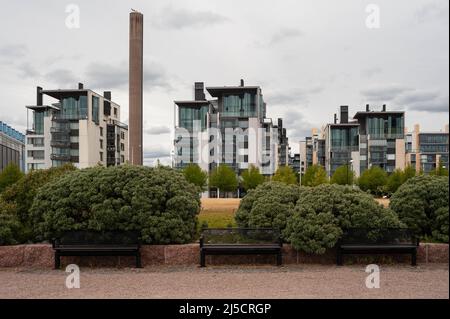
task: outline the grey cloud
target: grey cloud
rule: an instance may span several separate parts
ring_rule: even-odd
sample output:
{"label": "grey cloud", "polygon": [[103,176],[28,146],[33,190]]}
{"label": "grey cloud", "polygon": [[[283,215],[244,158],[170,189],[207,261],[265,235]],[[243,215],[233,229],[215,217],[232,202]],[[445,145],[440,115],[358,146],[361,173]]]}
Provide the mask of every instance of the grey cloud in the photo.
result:
{"label": "grey cloud", "polygon": [[25,56],[28,52],[28,48],[26,45],[22,44],[8,44],[10,45],[6,45],[0,46],[0,58],[16,58]]}
{"label": "grey cloud", "polygon": [[210,11],[190,11],[183,8],[175,8],[171,6],[167,6],[162,10],[158,16],[154,17],[151,21],[152,25],[158,28],[165,29],[175,29],[192,28],[196,28],[215,25],[224,23],[229,21],[230,19],[224,16],[214,12]]}
{"label": "grey cloud", "polygon": [[385,102],[390,101],[398,97],[402,94],[410,89],[404,86],[393,84],[387,85],[374,87],[366,89],[361,91],[361,93],[365,99],[366,99],[370,102]]}
{"label": "grey cloud", "polygon": [[270,40],[270,44],[277,44],[286,40],[290,38],[294,38],[298,37],[303,36],[303,32],[301,30],[293,28],[282,28],[274,34],[273,35]]}
{"label": "grey cloud", "polygon": [[144,158],[147,159],[153,159],[166,157],[170,157],[171,153],[171,151],[168,147],[164,147],[159,145],[153,145],[144,148]]}
{"label": "grey cloud", "polygon": [[17,66],[17,68],[21,77],[26,78],[34,78],[39,76],[40,74],[36,68],[30,63],[28,62],[24,62]]}
{"label": "grey cloud", "polygon": [[59,87],[72,86],[73,86],[78,82],[80,78],[77,78],[71,70],[65,69],[56,69],[54,70],[49,72],[44,75],[45,79],[54,83]]}
{"label": "grey cloud", "polygon": [[295,143],[303,139],[307,136],[311,136],[311,129],[316,126],[310,123],[306,120],[301,112],[293,110],[289,110],[284,113],[283,119],[284,123],[283,124],[287,129],[288,136],[291,143]]}
{"label": "grey cloud", "polygon": [[156,135],[167,134],[171,132],[170,128],[167,126],[155,126],[144,130],[145,133],[149,135]]}
{"label": "grey cloud", "polygon": [[[86,77],[88,82],[91,87],[109,89],[126,88],[128,85],[128,65],[125,63],[121,63],[116,65],[100,62],[93,62],[88,65],[86,71]],[[163,67],[156,63],[146,61],[144,64],[144,72],[143,76],[144,80],[144,86],[170,88],[170,86],[167,75]]]}
{"label": "grey cloud", "polygon": [[429,21],[434,21],[440,19],[444,19],[448,21],[449,17],[449,12],[448,1],[433,1],[422,6],[416,11],[415,16],[417,23],[425,23]]}
{"label": "grey cloud", "polygon": [[449,113],[449,96],[436,91],[414,90],[416,91],[409,92],[395,100],[398,104],[403,105],[409,110],[428,112],[441,113]]}
{"label": "grey cloud", "polygon": [[373,68],[369,68],[361,70],[361,75],[366,78],[371,78],[376,75],[381,73],[382,72],[382,68],[378,67],[371,67]]}
{"label": "grey cloud", "polygon": [[323,91],[323,87],[318,86],[311,88],[294,88],[276,92],[270,92],[264,96],[266,100],[271,106],[282,105],[282,106],[289,105],[297,105],[300,103],[308,103],[310,95],[319,93]]}

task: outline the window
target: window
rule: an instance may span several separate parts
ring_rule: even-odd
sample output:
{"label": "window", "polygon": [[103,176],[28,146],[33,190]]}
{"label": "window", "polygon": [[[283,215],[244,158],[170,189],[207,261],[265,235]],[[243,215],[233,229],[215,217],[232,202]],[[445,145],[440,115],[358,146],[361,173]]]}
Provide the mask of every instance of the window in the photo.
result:
{"label": "window", "polygon": [[121,151],[122,151],[126,150],[124,148],[124,143],[121,143],[120,146]]}
{"label": "window", "polygon": [[118,108],[114,107],[114,115],[117,116],[117,109]]}
{"label": "window", "polygon": [[124,155],[121,155],[121,163],[124,163],[125,162],[125,158]]}
{"label": "window", "polygon": [[92,121],[98,125],[99,123],[99,98],[95,96],[92,96]]}
{"label": "window", "polygon": [[121,132],[121,139],[125,139],[125,133],[123,132]]}
{"label": "window", "polygon": [[99,153],[100,157],[100,161],[103,161],[103,152],[101,152]]}
{"label": "window", "polygon": [[44,134],[44,112],[40,112],[34,111],[34,130],[36,134]]}
{"label": "window", "polygon": [[100,148],[103,149],[103,141],[104,140],[100,139]]}
{"label": "window", "polygon": [[103,127],[100,127],[100,136],[103,136]]}

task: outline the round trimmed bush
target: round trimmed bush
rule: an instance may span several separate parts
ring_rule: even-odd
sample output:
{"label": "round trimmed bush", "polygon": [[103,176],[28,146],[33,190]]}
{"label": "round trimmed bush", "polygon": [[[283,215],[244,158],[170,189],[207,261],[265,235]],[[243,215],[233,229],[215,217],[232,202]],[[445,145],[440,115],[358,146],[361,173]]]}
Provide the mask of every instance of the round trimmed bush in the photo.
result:
{"label": "round trimmed bush", "polygon": [[286,227],[287,220],[292,213],[296,203],[300,196],[302,189],[295,185],[289,185],[279,182],[267,182],[260,185],[255,189],[250,190],[247,194],[241,201],[239,208],[236,213],[235,220],[240,227],[259,228],[274,228],[282,230]]}
{"label": "round trimmed bush", "polygon": [[[423,175],[414,177],[410,179],[398,188],[398,189],[392,196],[390,200],[390,208],[394,210],[398,215],[401,221],[418,234],[425,236],[434,236],[436,240],[448,242],[448,218],[449,196],[449,182],[448,177],[442,176],[437,176]],[[447,218],[444,217],[447,213]]]}
{"label": "round trimmed bush", "polygon": [[329,185],[325,184],[312,188],[305,188],[295,207],[295,212],[292,217],[288,220],[286,228],[284,232],[284,238],[291,242],[294,248],[310,253],[321,254],[325,252],[326,248],[330,248],[334,246],[345,228],[373,228],[402,227],[403,225],[394,212],[383,207],[374,200],[372,196],[360,190],[347,186],[333,184]]}
{"label": "round trimmed bush", "polygon": [[33,221],[36,226],[36,233],[42,234],[39,239],[49,239],[64,231],[73,230],[136,230],[141,232],[143,242],[151,244],[186,243],[191,241],[195,235],[200,204],[199,195],[200,190],[192,184],[188,183],[181,172],[162,166],[154,168],[148,167],[123,165],[115,167],[97,167],[80,170],[47,184],[39,190],[31,209]]}

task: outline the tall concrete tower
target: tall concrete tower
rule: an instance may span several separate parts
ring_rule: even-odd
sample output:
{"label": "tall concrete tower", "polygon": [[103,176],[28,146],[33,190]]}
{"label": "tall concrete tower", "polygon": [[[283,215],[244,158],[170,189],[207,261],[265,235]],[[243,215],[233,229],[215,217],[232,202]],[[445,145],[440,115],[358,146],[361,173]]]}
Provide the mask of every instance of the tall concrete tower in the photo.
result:
{"label": "tall concrete tower", "polygon": [[131,164],[136,165],[143,165],[143,14],[134,11],[130,13],[129,53],[129,156]]}

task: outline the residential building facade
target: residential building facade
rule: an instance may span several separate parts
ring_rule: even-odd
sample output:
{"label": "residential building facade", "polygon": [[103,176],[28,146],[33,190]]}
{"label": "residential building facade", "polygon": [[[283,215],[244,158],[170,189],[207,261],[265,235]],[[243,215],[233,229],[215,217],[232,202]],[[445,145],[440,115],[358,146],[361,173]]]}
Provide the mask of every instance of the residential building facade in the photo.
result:
{"label": "residential building facade", "polygon": [[266,107],[261,88],[257,86],[245,86],[242,79],[239,86],[227,86],[205,87],[212,99],[206,100],[204,82],[196,82],[194,89],[194,100],[182,100],[174,101],[175,127],[173,166],[177,168],[182,168],[191,163],[197,164],[208,173],[221,164],[227,164],[239,175],[251,165],[258,167],[263,175],[272,176],[280,165],[288,165],[289,147],[285,129],[281,118],[274,124],[272,119],[266,117]]}
{"label": "residential building facade", "polygon": [[5,123],[0,120],[0,173],[10,164],[12,163],[18,166],[22,170],[20,171],[25,171],[25,135],[21,133]]}
{"label": "residential building facade", "polygon": [[416,124],[413,131],[406,133],[405,147],[406,151],[405,157],[406,165],[410,165],[416,169],[416,171],[422,171],[426,173],[429,173],[436,169],[440,164],[448,169],[449,167],[449,134],[448,123],[442,131],[430,132],[424,132],[420,131],[420,125]]}
{"label": "residential building facade", "polygon": [[[37,87],[37,93],[36,104],[27,106],[29,122],[26,137],[26,160],[27,170],[57,167],[70,162],[80,169],[97,165],[110,166],[123,164],[128,161],[128,126],[120,122],[120,106],[111,100],[111,92],[105,91],[103,96],[89,89],[84,88],[80,82],[77,89],[65,89],[47,90]],[[52,103],[44,104],[43,97],[53,99]]]}

